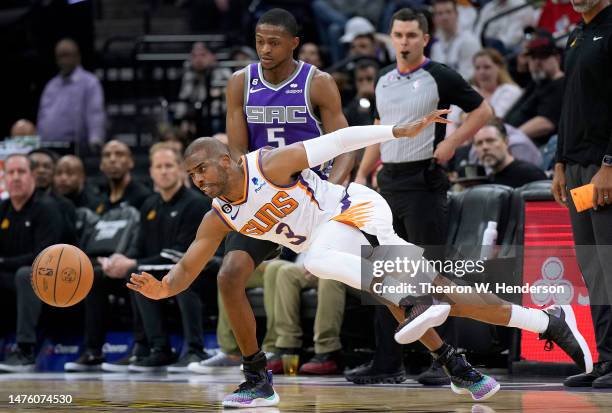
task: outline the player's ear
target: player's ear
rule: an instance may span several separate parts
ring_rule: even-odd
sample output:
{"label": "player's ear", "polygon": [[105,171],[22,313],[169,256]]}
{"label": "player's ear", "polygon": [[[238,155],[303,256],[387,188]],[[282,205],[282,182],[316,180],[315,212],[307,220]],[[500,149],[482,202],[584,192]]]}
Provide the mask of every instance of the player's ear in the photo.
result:
{"label": "player's ear", "polygon": [[300,40],[298,36],[292,38],[292,50],[295,50],[299,46]]}
{"label": "player's ear", "polygon": [[431,38],[431,37],[428,33],[424,33],[424,46],[427,46]]}

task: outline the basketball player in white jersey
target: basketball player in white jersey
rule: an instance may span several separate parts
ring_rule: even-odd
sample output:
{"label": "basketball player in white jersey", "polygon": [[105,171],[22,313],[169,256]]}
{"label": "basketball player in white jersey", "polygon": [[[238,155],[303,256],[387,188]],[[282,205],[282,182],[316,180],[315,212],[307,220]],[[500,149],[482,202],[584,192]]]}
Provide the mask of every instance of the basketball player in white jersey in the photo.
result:
{"label": "basketball player in white jersey", "polygon": [[[443,116],[449,110],[436,110],[417,122],[399,126],[364,126],[347,128],[313,139],[273,150],[261,149],[243,156],[239,163],[232,160],[227,146],[212,138],[199,138],[188,147],[185,154],[186,169],[196,186],[213,199],[213,209],[204,217],[194,241],[179,263],[160,281],[146,273],[132,274],[128,287],[152,299],[163,299],[179,293],[190,285],[230,231],[237,231],[250,237],[272,241],[298,252],[309,250],[303,266],[317,277],[335,279],[355,288],[368,290],[372,273],[362,269],[361,246],[369,244],[363,233],[375,236],[381,245],[411,246],[394,233],[390,207],[380,195],[364,186],[352,183],[347,189],[320,179],[310,168],[320,165],[342,153],[401,137],[414,137],[432,122],[449,123]],[[585,341],[577,329],[571,306],[554,306],[542,311],[513,305],[487,293],[480,301],[495,306],[492,312],[486,305],[476,306],[456,303],[463,297],[448,297],[454,302],[452,306],[439,301],[436,305],[415,304],[396,335],[396,340],[405,343],[417,340],[429,329],[443,323],[449,315],[467,317],[494,324],[516,327],[540,333],[566,351],[580,367],[587,371],[593,370],[591,356]],[[450,377],[452,390],[458,393],[470,393],[475,400],[487,399],[499,390],[499,384],[492,378],[478,372],[449,345],[441,343],[439,347],[428,346]],[[264,364],[260,372],[255,373],[232,394],[224,399],[223,405],[230,407],[251,407],[276,405],[280,401],[269,380]],[[450,281],[437,274],[418,274],[437,285],[447,285]],[[398,309],[400,300],[389,297]]]}

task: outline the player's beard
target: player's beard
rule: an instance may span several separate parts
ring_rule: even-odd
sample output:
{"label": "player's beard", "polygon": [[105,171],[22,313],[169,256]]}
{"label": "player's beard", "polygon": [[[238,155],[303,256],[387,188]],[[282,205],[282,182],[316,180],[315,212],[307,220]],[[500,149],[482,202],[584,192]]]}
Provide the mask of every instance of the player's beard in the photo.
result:
{"label": "player's beard", "polygon": [[580,13],[584,13],[589,11],[603,0],[585,0],[585,2],[584,3],[579,5],[575,4],[575,0],[570,0],[573,7],[576,12]]}

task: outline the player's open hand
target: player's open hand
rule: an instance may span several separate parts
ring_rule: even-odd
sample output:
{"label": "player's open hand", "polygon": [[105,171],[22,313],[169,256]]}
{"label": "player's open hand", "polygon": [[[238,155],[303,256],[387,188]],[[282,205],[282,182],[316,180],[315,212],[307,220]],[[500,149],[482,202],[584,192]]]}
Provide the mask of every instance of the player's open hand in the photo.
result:
{"label": "player's open hand", "polygon": [[141,274],[132,273],[128,282],[127,287],[151,299],[157,300],[170,297],[168,285],[162,281],[158,280],[151,275],[143,271]]}
{"label": "player's open hand", "polygon": [[394,136],[397,138],[406,137],[414,137],[421,133],[424,129],[432,123],[441,123],[448,124],[453,122],[441,116],[450,113],[450,109],[442,109],[440,110],[434,110],[424,117],[416,121],[406,124],[400,125],[396,125],[393,129]]}

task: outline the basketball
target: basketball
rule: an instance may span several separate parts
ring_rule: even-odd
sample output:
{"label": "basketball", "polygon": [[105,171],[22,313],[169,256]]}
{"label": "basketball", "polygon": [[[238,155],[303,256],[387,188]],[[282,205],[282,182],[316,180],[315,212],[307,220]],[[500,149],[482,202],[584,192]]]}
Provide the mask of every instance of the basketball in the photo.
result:
{"label": "basketball", "polygon": [[79,303],[89,292],[93,283],[93,267],[87,255],[77,247],[67,244],[58,244],[47,247],[35,258],[32,266],[31,281],[35,293],[43,302],[56,307],[67,307]]}

